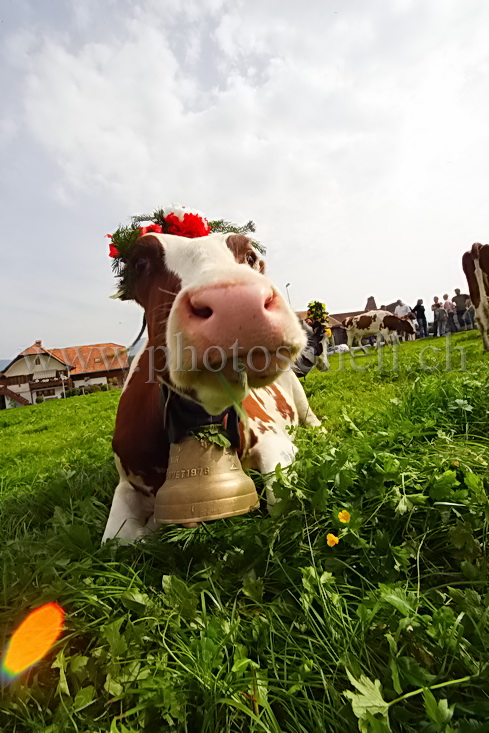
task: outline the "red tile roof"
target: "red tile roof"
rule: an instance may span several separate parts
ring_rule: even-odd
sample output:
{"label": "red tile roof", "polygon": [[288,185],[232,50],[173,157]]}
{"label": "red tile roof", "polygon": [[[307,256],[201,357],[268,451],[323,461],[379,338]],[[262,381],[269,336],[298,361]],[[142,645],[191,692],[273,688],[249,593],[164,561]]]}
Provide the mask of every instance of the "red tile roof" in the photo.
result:
{"label": "red tile roof", "polygon": [[42,354],[49,356],[53,354],[42,346],[42,341],[38,340],[32,345],[21,352],[16,358],[17,359],[22,356],[33,355],[44,355]]}
{"label": "red tile roof", "polygon": [[67,368],[71,376],[95,372],[103,372],[113,370],[127,369],[129,365],[125,347],[112,343],[107,343],[58,348],[48,350],[43,347],[41,341],[37,340],[33,345],[25,349],[1,371],[5,372],[15,362],[25,356],[45,355],[53,357],[59,361],[63,366]]}
{"label": "red tile roof", "polygon": [[52,349],[48,352],[65,363],[75,367],[69,371],[71,376],[93,372],[126,369],[128,368],[128,359],[126,351],[124,347],[120,345],[112,343],[104,343],[100,344],[95,344]]}

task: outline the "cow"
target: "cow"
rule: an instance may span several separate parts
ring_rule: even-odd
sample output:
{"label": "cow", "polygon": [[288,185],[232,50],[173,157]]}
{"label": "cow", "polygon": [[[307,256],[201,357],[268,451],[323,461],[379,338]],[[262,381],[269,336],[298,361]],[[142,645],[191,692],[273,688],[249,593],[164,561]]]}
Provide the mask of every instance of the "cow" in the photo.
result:
{"label": "cow", "polygon": [[310,325],[307,319],[302,322],[302,326],[306,333],[307,341],[305,348],[301,351],[292,368],[295,374],[299,377],[306,377],[309,372],[315,367],[320,371],[329,371],[329,361],[327,352],[328,344],[328,338],[326,334],[326,326],[322,323],[316,320],[312,321]]}
{"label": "cow", "polygon": [[469,288],[470,298],[475,309],[475,319],[482,338],[484,351],[489,351],[489,244],[474,243],[470,251],[465,252],[462,258],[462,264],[467,280]]}
{"label": "cow", "polygon": [[[305,346],[306,338],[297,318],[265,273],[265,266],[246,235],[218,233],[192,239],[175,235],[147,232],[132,244],[122,269],[120,298],[135,300],[144,310],[148,333],[147,341],[132,362],[120,399],[112,445],[119,477],[103,538],[132,542],[159,527],[153,514],[155,494],[165,481],[171,437],[164,413],[169,398],[178,403],[183,414],[192,412],[191,407],[211,416],[218,416],[235,403],[241,403],[248,419],[239,423],[239,457],[244,467],[268,474],[280,463],[284,468],[293,461],[296,450],[290,435],[290,427],[300,424],[319,426],[320,422],[311,410],[301,384],[289,366]],[[266,485],[268,507],[275,502],[270,479]],[[237,354],[238,368],[233,362]]]}
{"label": "cow", "polygon": [[406,317],[401,318],[387,311],[381,310],[372,310],[359,315],[346,318],[342,324],[347,331],[348,347],[351,350],[356,340],[365,353],[367,353],[365,348],[362,344],[362,339],[371,336],[376,336],[378,345],[381,335],[386,343],[392,343],[393,339],[397,340],[397,332],[401,331],[409,336],[415,335],[415,330],[411,321]]}

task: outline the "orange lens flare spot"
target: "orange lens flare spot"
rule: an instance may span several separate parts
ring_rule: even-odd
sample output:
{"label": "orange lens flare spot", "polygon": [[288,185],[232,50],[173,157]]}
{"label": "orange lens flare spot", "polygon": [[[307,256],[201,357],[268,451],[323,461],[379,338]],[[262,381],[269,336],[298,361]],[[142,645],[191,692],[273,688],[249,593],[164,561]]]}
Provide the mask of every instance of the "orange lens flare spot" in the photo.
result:
{"label": "orange lens flare spot", "polygon": [[8,646],[3,662],[3,668],[6,673],[13,676],[19,674],[44,657],[61,633],[65,614],[62,608],[56,603],[48,603],[31,612],[14,632]]}

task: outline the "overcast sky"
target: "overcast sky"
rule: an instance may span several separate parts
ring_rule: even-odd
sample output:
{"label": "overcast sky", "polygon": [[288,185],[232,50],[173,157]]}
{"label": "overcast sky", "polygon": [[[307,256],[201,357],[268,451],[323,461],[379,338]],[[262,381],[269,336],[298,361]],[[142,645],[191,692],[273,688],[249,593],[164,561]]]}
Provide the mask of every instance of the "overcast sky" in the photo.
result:
{"label": "overcast sky", "polygon": [[361,309],[371,294],[379,304],[401,298],[410,304],[466,285],[460,256],[474,241],[489,242],[488,182],[489,158],[489,4],[478,0],[184,0],[2,0],[0,7],[0,90],[1,218],[0,357],[11,357],[39,338],[48,348],[109,341],[130,344],[140,327],[140,307],[108,299],[115,289],[104,235],[134,215],[175,201],[201,210],[210,218],[257,222],[257,236],[268,248],[268,272],[282,292],[289,281],[293,308],[304,309],[311,298],[325,301],[330,312]]}

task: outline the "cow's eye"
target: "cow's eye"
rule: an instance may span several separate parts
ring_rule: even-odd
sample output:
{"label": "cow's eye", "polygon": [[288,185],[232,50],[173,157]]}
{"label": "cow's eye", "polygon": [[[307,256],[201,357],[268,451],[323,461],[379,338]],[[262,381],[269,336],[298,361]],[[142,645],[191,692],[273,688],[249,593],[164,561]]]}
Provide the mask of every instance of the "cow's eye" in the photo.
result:
{"label": "cow's eye", "polygon": [[143,257],[140,257],[135,261],[134,266],[135,271],[139,274],[143,273],[146,269],[148,265],[148,259]]}
{"label": "cow's eye", "polygon": [[246,261],[252,268],[255,264],[257,259],[255,254],[251,252],[248,252],[246,256]]}

